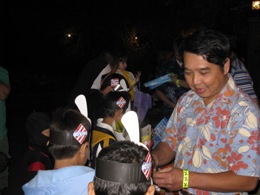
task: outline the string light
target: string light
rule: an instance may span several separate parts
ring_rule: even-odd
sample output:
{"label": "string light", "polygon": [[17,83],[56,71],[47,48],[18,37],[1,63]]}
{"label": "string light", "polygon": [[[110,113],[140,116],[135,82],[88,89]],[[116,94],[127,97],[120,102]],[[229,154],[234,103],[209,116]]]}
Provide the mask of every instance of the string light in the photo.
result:
{"label": "string light", "polygon": [[260,10],[260,1],[259,0],[257,1],[252,1],[252,10]]}

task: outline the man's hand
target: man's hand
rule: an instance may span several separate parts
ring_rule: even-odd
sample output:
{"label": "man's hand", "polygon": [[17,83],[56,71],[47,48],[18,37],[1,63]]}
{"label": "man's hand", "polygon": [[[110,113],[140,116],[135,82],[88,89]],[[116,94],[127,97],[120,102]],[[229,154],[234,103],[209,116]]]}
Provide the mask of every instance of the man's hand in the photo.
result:
{"label": "man's hand", "polygon": [[182,189],[183,177],[183,170],[181,169],[175,168],[171,165],[172,166],[167,166],[164,168],[163,168],[156,172],[153,172],[153,180],[155,184],[162,188],[165,188],[170,191],[177,191],[181,189]]}
{"label": "man's hand", "polygon": [[152,166],[153,172],[156,172],[157,171],[157,167],[159,162],[158,156],[157,155],[152,153],[151,156],[152,154]]}
{"label": "man's hand", "polygon": [[178,79],[178,75],[176,74],[171,74],[170,77],[172,82],[175,84],[177,79]]}

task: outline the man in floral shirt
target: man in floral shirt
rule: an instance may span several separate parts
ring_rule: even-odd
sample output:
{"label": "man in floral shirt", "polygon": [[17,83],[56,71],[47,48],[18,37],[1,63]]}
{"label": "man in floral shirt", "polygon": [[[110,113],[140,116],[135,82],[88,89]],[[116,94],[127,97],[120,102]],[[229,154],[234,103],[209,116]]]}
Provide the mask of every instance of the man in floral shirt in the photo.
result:
{"label": "man in floral shirt", "polygon": [[256,188],[259,179],[260,169],[260,137],[259,133],[260,127],[260,112],[258,107],[254,104],[249,96],[237,87],[233,79],[229,74],[230,60],[228,57],[230,46],[226,37],[222,34],[216,31],[210,30],[203,30],[194,33],[186,38],[184,46],[184,54],[185,78],[191,90],[180,98],[170,118],[162,141],[154,150],[152,154],[155,166],[165,165],[174,159],[174,166],[163,168],[158,171],[154,169],[153,178],[156,184],[171,191],[179,191],[183,194],[243,194]]}

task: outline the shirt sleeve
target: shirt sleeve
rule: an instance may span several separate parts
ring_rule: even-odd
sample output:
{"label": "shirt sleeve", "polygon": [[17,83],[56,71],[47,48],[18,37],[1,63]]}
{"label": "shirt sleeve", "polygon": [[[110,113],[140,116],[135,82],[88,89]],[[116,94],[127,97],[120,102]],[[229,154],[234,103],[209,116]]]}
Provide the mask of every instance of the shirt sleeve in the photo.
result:
{"label": "shirt sleeve", "polygon": [[162,142],[165,142],[169,144],[170,148],[174,151],[175,151],[177,141],[176,137],[177,139],[176,133],[177,135],[177,125],[176,127],[177,121],[177,109],[174,109],[174,110],[170,117],[166,126],[165,132],[163,134],[162,138]]}

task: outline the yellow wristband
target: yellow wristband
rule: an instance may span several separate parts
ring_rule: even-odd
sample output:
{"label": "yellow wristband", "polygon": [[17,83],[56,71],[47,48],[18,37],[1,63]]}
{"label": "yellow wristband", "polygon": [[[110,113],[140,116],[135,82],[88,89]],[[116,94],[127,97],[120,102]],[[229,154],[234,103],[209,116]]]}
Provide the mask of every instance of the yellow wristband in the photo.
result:
{"label": "yellow wristband", "polygon": [[188,188],[189,180],[189,170],[183,170],[183,189],[187,189]]}
{"label": "yellow wristband", "polygon": [[177,87],[180,87],[180,80],[178,78],[175,83]]}

